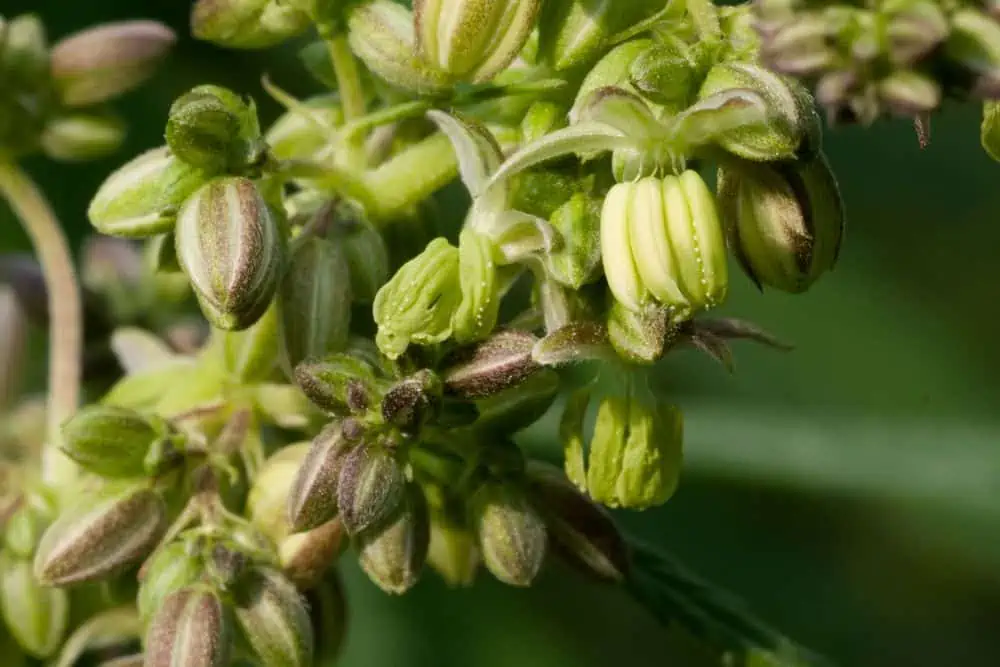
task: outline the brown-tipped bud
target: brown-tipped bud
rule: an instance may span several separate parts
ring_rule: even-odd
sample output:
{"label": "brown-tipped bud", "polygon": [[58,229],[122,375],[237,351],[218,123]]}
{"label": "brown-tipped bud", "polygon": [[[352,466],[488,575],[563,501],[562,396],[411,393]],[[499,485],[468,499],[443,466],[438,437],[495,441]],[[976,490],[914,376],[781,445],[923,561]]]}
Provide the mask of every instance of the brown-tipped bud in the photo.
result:
{"label": "brown-tipped bud", "polygon": [[382,416],[386,423],[392,424],[409,433],[416,433],[441,404],[442,386],[440,378],[431,371],[425,369],[395,384],[386,392],[381,405]]}
{"label": "brown-tipped bud", "polygon": [[404,497],[391,521],[384,526],[377,526],[358,535],[359,563],[371,580],[384,591],[391,594],[403,594],[417,582],[427,557],[430,538],[430,527],[426,500],[420,488],[414,484],[408,484]]}
{"label": "brown-tipped bud", "polygon": [[478,399],[488,397],[518,385],[542,367],[532,359],[532,350],[537,341],[535,335],[525,331],[510,330],[496,333],[488,339],[459,353],[443,373],[445,389],[450,393],[466,399]]}
{"label": "brown-tipped bud", "polygon": [[353,443],[344,435],[342,422],[334,422],[327,426],[313,441],[300,467],[290,490],[287,503],[288,521],[293,531],[297,532],[315,528],[332,519],[337,513],[337,502],[339,479],[345,458]]}
{"label": "brown-tipped bud", "polygon": [[346,415],[350,413],[363,413],[377,397],[373,396],[375,375],[372,366],[362,360],[346,354],[336,354],[317,360],[310,360],[298,365],[294,373],[296,383],[313,403],[323,410],[340,415]]}
{"label": "brown-tipped bud", "polygon": [[270,667],[311,667],[313,654],[313,629],[305,602],[296,589],[281,573],[270,569],[259,568],[249,572],[243,579],[234,594],[236,620],[261,663]]}
{"label": "brown-tipped bud", "polygon": [[35,574],[39,581],[49,585],[65,585],[102,579],[135,563],[149,553],[160,539],[167,527],[166,507],[162,497],[148,488],[125,487],[92,499],[86,499],[56,520],[42,536],[35,558]]}
{"label": "brown-tipped bud", "polygon": [[230,612],[216,593],[206,588],[194,587],[180,590],[169,596],[157,612],[146,635],[145,644],[145,667],[228,667],[230,658],[233,629],[233,624]]}
{"label": "brown-tipped bud", "polygon": [[548,538],[545,524],[522,489],[511,484],[487,483],[478,490],[470,501],[470,505],[484,564],[496,578],[505,583],[516,586],[529,586],[540,570],[545,558]]}
{"label": "brown-tipped bud", "polygon": [[30,561],[2,554],[0,558],[0,608],[8,630],[19,645],[30,655],[44,659],[52,656],[60,646],[67,626],[69,611],[69,596],[65,590],[43,586],[34,578]]}
{"label": "brown-tipped bud", "polygon": [[185,535],[159,550],[144,564],[140,574],[141,581],[136,601],[141,620],[144,625],[148,623],[170,595],[197,582],[204,572],[201,541],[195,535]]}
{"label": "brown-tipped bud", "polygon": [[283,572],[295,585],[300,590],[309,590],[318,585],[327,571],[336,561],[347,545],[346,532],[339,518],[335,518],[309,531],[288,536],[279,544],[279,561]]}
{"label": "brown-tipped bud", "polygon": [[136,87],[152,76],[158,66],[174,45],[177,37],[169,27],[155,21],[140,20],[110,23],[89,28],[63,39],[54,46],[51,53],[51,74],[59,90],[62,103],[68,106],[87,106],[111,99]]}
{"label": "brown-tipped bud", "polygon": [[392,516],[403,499],[406,479],[402,468],[392,452],[377,446],[364,444],[355,448],[344,458],[336,489],[337,502],[342,520],[348,533],[353,536],[382,524]]}
{"label": "brown-tipped bud", "polygon": [[616,353],[623,359],[631,363],[649,365],[659,360],[677,334],[677,327],[670,322],[668,310],[654,307],[647,308],[638,312],[632,311],[615,302],[610,308],[607,325],[608,338]]}
{"label": "brown-tipped bud", "polygon": [[529,464],[530,489],[538,499],[538,506],[542,508],[549,533],[551,550],[571,565],[594,577],[611,582],[621,582],[626,576],[629,566],[628,548],[623,536],[608,513],[577,490],[565,477],[561,470],[544,464]]}

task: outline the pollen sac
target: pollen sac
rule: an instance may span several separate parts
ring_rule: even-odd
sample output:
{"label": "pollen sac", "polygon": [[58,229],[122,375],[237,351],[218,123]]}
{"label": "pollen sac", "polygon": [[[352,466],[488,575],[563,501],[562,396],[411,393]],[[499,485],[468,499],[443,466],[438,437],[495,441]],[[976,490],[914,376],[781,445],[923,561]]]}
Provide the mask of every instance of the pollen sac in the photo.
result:
{"label": "pollen sac", "polygon": [[207,183],[187,201],[178,216],[175,239],[178,259],[189,279],[205,315],[215,327],[226,330],[242,330],[254,324],[266,311],[276,292],[284,261],[284,242],[275,219],[253,181],[244,178],[222,177]]}
{"label": "pollen sac", "polygon": [[709,72],[699,91],[699,99],[731,89],[746,89],[760,95],[767,105],[767,119],[762,123],[750,124],[724,133],[715,139],[720,146],[737,156],[749,160],[768,161],[812,156],[821,146],[821,124],[810,94],[793,79],[776,74],[758,65],[747,63],[728,62],[715,65]]}
{"label": "pollen sac", "polygon": [[539,56],[558,71],[564,71],[591,63],[607,51],[613,37],[635,23],[664,8],[663,2],[656,0],[633,0],[617,3],[604,0],[546,0],[539,21]]}
{"label": "pollen sac", "polygon": [[351,413],[362,414],[378,399],[375,373],[373,367],[365,361],[349,354],[335,354],[301,363],[295,368],[294,377],[297,385],[316,406],[335,415],[346,416]]}
{"label": "pollen sac", "polygon": [[147,626],[154,615],[163,605],[167,598],[177,591],[192,585],[202,577],[205,567],[202,556],[203,545],[197,535],[185,534],[156,552],[144,565],[140,574],[140,585],[136,601],[142,623]]}
{"label": "pollen sac", "polygon": [[503,2],[492,0],[415,0],[414,5],[414,16],[419,49],[425,60],[437,69],[459,80],[477,83],[487,81],[504,69],[518,56],[534,27],[542,0],[510,0]]}
{"label": "pollen sac", "polygon": [[745,170],[719,169],[719,199],[730,245],[745,272],[760,287],[766,286],[792,293],[804,292],[825,272],[833,268],[839,253],[845,225],[844,209],[835,178],[825,158],[820,156],[808,162],[783,163],[776,165],[756,165]]}
{"label": "pollen sac", "polygon": [[0,558],[0,607],[6,627],[23,650],[32,656],[42,659],[51,657],[60,648],[69,620],[69,593],[62,589],[45,586],[36,579],[32,571],[31,561],[16,557],[8,553],[1,553]]}
{"label": "pollen sac", "polygon": [[376,341],[380,351],[392,360],[400,357],[412,343],[427,345],[439,343],[451,337],[453,331],[452,320],[462,300],[459,270],[459,250],[442,237],[430,242],[422,253],[402,266],[388,283],[384,285],[375,298],[373,309],[375,322],[379,325]]}
{"label": "pollen sac", "polygon": [[172,155],[165,146],[144,153],[118,169],[105,180],[90,203],[87,214],[92,226],[105,235],[141,238],[172,231],[179,208],[190,195],[206,182],[206,175]]}
{"label": "pollen sac", "polygon": [[530,332],[514,330],[498,332],[478,345],[466,348],[456,353],[443,375],[445,389],[451,394],[466,399],[480,399],[489,397],[521,384],[528,377],[542,368],[532,357],[532,351],[538,339]]}
{"label": "pollen sac", "polygon": [[346,455],[342,464],[337,485],[337,503],[344,526],[349,534],[354,536],[370,529],[377,528],[392,517],[404,498],[406,481],[403,469],[392,452],[379,446],[366,444],[355,448]]}
{"label": "pollen sac", "polygon": [[252,49],[267,48],[278,44],[305,31],[311,23],[308,13],[302,11],[292,3],[278,0],[196,0],[191,15],[191,31],[196,38],[229,48]]}
{"label": "pollen sac", "polygon": [[339,518],[335,518],[309,531],[286,536],[279,544],[279,562],[283,573],[299,590],[306,591],[311,590],[319,586],[327,572],[335,563],[346,547],[348,542],[346,532]]}
{"label": "pollen sac", "polygon": [[234,613],[236,621],[254,652],[263,664],[276,667],[311,667],[313,656],[313,628],[305,602],[294,585],[279,572],[268,568],[255,568],[242,577],[234,593]]}
{"label": "pollen sac", "polygon": [[168,596],[153,618],[145,638],[145,667],[173,667],[181,664],[187,667],[226,667],[230,664],[233,636],[233,623],[231,611],[216,592],[204,586],[197,585],[181,589]]}
{"label": "pollen sac", "polygon": [[166,505],[160,495],[150,489],[128,485],[120,489],[112,488],[63,514],[47,529],[39,544],[34,563],[35,576],[46,585],[66,585],[103,579],[132,565],[149,554],[167,529]]}
{"label": "pollen sac", "polygon": [[293,533],[318,527],[336,516],[338,509],[337,499],[340,474],[347,456],[354,444],[344,434],[343,422],[332,422],[312,442],[299,468],[287,497],[287,508],[288,522]]}
{"label": "pollen sac", "polygon": [[488,482],[478,489],[470,500],[471,517],[475,528],[484,565],[499,580],[513,586],[529,586],[538,574],[545,559],[548,540],[548,534],[543,520],[531,503],[525,491],[518,486],[510,483]]}
{"label": "pollen sac", "polygon": [[62,104],[69,107],[89,106],[109,100],[137,87],[151,77],[175,44],[177,36],[166,26],[155,21],[135,20],[108,23],[89,28],[64,38],[54,45],[50,56],[52,79],[58,90]]}
{"label": "pollen sac", "polygon": [[260,139],[260,129],[255,108],[251,100],[242,98],[228,89],[212,85],[201,85],[179,97],[171,106],[166,126],[166,141],[172,153],[189,164],[210,173],[220,173],[227,170],[238,171],[262,161],[264,154],[264,145]]}
{"label": "pollen sac", "polygon": [[384,421],[397,427],[407,434],[416,434],[422,426],[432,418],[441,406],[442,386],[440,378],[431,371],[424,369],[396,383],[386,392],[381,404],[381,411]]}
{"label": "pollen sac", "polygon": [[254,477],[254,482],[247,496],[246,514],[254,527],[277,544],[291,533],[288,514],[289,497],[298,473],[310,449],[311,443],[301,442],[283,447],[267,458]]}
{"label": "pollen sac", "polygon": [[497,252],[491,239],[467,226],[461,233],[459,244],[459,278],[462,296],[460,304],[453,317],[453,332],[456,340],[461,343],[466,343],[481,339],[488,335],[496,325],[498,315],[500,298],[497,282]]}
{"label": "pollen sac", "polygon": [[168,427],[162,420],[149,418],[129,409],[110,406],[94,405],[82,409],[63,425],[63,452],[86,469],[104,477],[135,477],[155,473],[166,462],[171,452],[167,443]]}
{"label": "pollen sac", "polygon": [[370,579],[384,591],[391,594],[402,594],[411,588],[418,580],[427,557],[430,538],[430,528],[427,503],[419,487],[411,483],[406,488],[403,499],[392,516],[384,524],[361,532],[356,538],[359,554],[359,563]]}

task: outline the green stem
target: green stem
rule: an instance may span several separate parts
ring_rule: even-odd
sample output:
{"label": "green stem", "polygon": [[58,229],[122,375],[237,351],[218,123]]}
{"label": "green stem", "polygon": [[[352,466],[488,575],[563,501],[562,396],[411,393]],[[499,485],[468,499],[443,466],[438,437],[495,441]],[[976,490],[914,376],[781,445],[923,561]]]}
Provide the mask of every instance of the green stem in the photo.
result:
{"label": "green stem", "polygon": [[358,140],[363,135],[375,128],[418,116],[430,109],[432,105],[428,102],[423,100],[416,100],[378,110],[351,121],[341,128],[341,132],[345,140],[349,142]]}
{"label": "green stem", "polygon": [[357,64],[349,46],[345,32],[340,32],[328,38],[326,42],[337,81],[345,122],[361,117],[365,114],[365,97]]}
{"label": "green stem", "polygon": [[458,176],[458,164],[450,141],[444,134],[436,133],[398,154],[365,177],[367,188],[374,198],[368,212],[375,222],[393,219],[415,204],[423,200]]}
{"label": "green stem", "polygon": [[69,247],[61,227],[44,196],[28,176],[14,163],[0,161],[0,194],[6,199],[21,222],[32,243],[46,282],[48,297],[49,327],[49,366],[47,420],[47,440],[42,455],[42,479],[57,488],[62,487],[75,477],[75,464],[59,450],[61,424],[77,410],[80,392],[82,348],[82,299]]}
{"label": "green stem", "polygon": [[722,32],[717,8],[711,0],[686,0],[687,9],[700,36],[707,41],[716,41],[721,38]]}

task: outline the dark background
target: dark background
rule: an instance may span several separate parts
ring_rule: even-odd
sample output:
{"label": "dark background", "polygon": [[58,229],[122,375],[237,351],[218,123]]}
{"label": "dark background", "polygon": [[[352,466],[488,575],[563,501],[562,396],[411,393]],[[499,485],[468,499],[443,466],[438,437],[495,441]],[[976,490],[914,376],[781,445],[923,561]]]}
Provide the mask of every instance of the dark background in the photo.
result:
{"label": "dark background", "polygon": [[[679,494],[661,510],[621,517],[629,526],[667,547],[707,577],[736,591],[777,628],[848,666],[899,667],[1000,665],[1000,381],[997,254],[1000,249],[1000,169],[978,147],[978,108],[952,106],[934,120],[931,147],[921,152],[909,122],[828,131],[825,146],[841,182],[850,218],[841,264],[806,296],[760,295],[738,274],[726,312],[755,320],[797,347],[790,355],[740,345],[735,376],[695,353],[675,354],[664,366],[664,379],[687,414],[686,468]],[[432,575],[403,599],[389,599],[367,582],[346,558],[352,623],[342,665],[520,667],[697,664],[625,597],[552,572],[530,591],[507,589],[484,576],[473,590],[449,591]],[[9,16],[31,10],[43,16],[52,39],[101,20],[146,17],[168,22],[182,35],[175,55],[154,82],[116,105],[130,121],[129,144],[112,159],[81,168],[31,160],[26,165],[48,193],[76,247],[89,230],[84,214],[88,200],[107,172],[133,154],[160,143],[166,108],[173,98],[195,84],[212,82],[255,95],[267,121],[278,111],[259,89],[263,71],[296,95],[314,90],[289,47],[266,52],[226,52],[187,37],[188,3],[182,0],[115,1],[0,0],[0,11]],[[26,240],[7,210],[0,207],[0,251],[27,248]],[[526,436],[526,445],[557,456],[551,421]]]}

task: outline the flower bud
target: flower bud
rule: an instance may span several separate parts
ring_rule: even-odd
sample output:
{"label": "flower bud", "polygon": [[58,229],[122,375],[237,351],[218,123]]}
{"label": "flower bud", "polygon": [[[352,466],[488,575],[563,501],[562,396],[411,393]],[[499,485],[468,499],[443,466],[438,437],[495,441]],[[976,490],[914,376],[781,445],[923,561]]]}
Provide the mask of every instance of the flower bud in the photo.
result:
{"label": "flower bud", "polygon": [[390,277],[388,248],[380,232],[368,221],[363,217],[363,212],[347,202],[339,202],[335,212],[336,217],[333,238],[345,253],[349,267],[352,300],[356,303],[371,304],[378,291]]}
{"label": "flower bud", "polygon": [[206,588],[198,586],[181,589],[170,595],[156,613],[148,630],[145,640],[145,667],[229,667],[233,630],[230,612],[216,593]]}
{"label": "flower bud", "polygon": [[895,71],[878,83],[877,90],[879,99],[887,110],[897,115],[911,117],[934,110],[940,105],[942,98],[941,88],[933,78],[913,71]]}
{"label": "flower bud", "polygon": [[42,535],[53,519],[56,512],[55,500],[49,493],[29,488],[20,498],[17,509],[5,520],[3,536],[4,546],[8,552],[21,558],[30,559],[34,554]]}
{"label": "flower bud", "polygon": [[260,130],[255,107],[252,100],[242,98],[228,89],[212,85],[199,86],[179,97],[171,106],[166,126],[166,141],[173,154],[190,165],[210,173],[218,173],[228,170],[239,170],[257,163],[262,159],[265,148],[260,139]]}
{"label": "flower bud", "polygon": [[632,68],[637,59],[656,45],[652,39],[635,39],[619,45],[607,53],[587,74],[578,91],[570,115],[571,120],[577,119],[585,105],[592,99],[592,94],[599,89],[611,87],[619,88],[629,92],[637,93],[631,80]]}
{"label": "flower bud", "polygon": [[229,48],[254,49],[271,47],[299,34],[308,28],[310,21],[309,15],[289,3],[278,0],[196,0],[191,15],[191,31],[196,38]]}
{"label": "flower bud", "polygon": [[462,350],[453,357],[442,376],[445,388],[449,393],[465,399],[478,399],[488,397],[518,385],[541,367],[532,358],[532,350],[538,339],[530,332],[514,330],[498,332],[478,345]]}
{"label": "flower bud", "polygon": [[288,517],[289,497],[297,475],[309,451],[310,443],[302,442],[283,447],[270,456],[258,470],[246,500],[246,515],[254,526],[275,543],[279,543],[292,532]]}
{"label": "flower bud", "polygon": [[54,118],[48,121],[41,139],[43,149],[46,155],[54,160],[68,162],[85,161],[102,158],[118,150],[125,138],[125,128],[123,123],[115,117],[90,114],[75,114]]}
{"label": "flower bud", "polygon": [[430,538],[430,527],[426,499],[418,486],[410,483],[406,487],[403,499],[392,517],[382,526],[375,526],[359,534],[356,538],[359,552],[359,563],[370,579],[384,591],[391,594],[402,594],[412,587],[418,579],[427,557]]}
{"label": "flower bud", "polygon": [[510,585],[519,586],[529,586],[540,570],[545,558],[547,543],[547,533],[544,523],[522,489],[510,484],[492,482],[484,485],[475,493],[470,501],[473,520],[485,566],[499,580]]}
{"label": "flower bud", "polygon": [[147,625],[169,597],[177,591],[192,585],[202,577],[205,567],[201,554],[202,544],[196,536],[188,534],[167,545],[152,555],[140,572],[140,584],[136,602],[143,625]]}
{"label": "flower bud", "polygon": [[676,327],[669,320],[669,310],[655,307],[650,307],[638,312],[629,310],[617,301],[611,306],[608,316],[608,339],[617,354],[628,362],[641,365],[651,365],[660,359],[677,333]]}
{"label": "flower bud", "polygon": [[608,2],[604,0],[548,0],[544,4],[539,21],[539,55],[558,71],[563,71],[592,62],[605,52],[614,37],[620,32],[663,8],[663,0],[633,0],[623,3]]}
{"label": "flower bud", "polygon": [[542,369],[522,379],[519,383],[499,392],[475,401],[480,416],[476,423],[478,428],[502,427],[505,432],[513,433],[529,426],[537,421],[548,411],[558,394],[559,382],[559,373],[551,369]]}
{"label": "flower bud", "polygon": [[608,396],[600,402],[588,459],[587,480],[587,491],[594,500],[610,507],[622,507],[632,509],[644,509],[662,504],[672,495],[676,488],[680,470],[682,446],[682,421],[680,412],[672,406],[658,405],[632,397]]}
{"label": "flower bud", "polygon": [[642,52],[629,66],[629,79],[637,91],[650,101],[661,104],[683,104],[690,98],[699,73],[692,64],[695,60],[689,48],[678,43],[657,44]]}
{"label": "flower bud", "polygon": [[819,148],[821,141],[821,125],[810,95],[802,86],[792,79],[778,75],[755,64],[730,62],[715,65],[709,72],[699,91],[699,99],[731,89],[747,89],[761,96],[767,106],[767,120],[763,123],[746,125],[718,135],[715,140],[726,150],[745,159],[764,161],[792,158],[801,153],[811,154]]}
{"label": "flower bud", "polygon": [[476,535],[462,523],[440,510],[430,512],[430,536],[427,562],[444,580],[446,584],[452,587],[465,587],[473,585],[480,563],[480,557]]}
{"label": "flower bud", "polygon": [[312,666],[313,646],[313,628],[305,602],[292,584],[277,571],[257,567],[245,576],[234,593],[234,611],[237,623],[257,657],[265,665],[276,667],[308,667]]}
{"label": "flower bud", "polygon": [[553,278],[570,288],[577,289],[596,280],[600,276],[601,258],[600,235],[600,222],[601,204],[599,200],[582,193],[576,193],[550,216],[550,223],[560,235],[563,242],[554,251],[547,253],[547,265]]}
{"label": "flower bud", "polygon": [[287,509],[288,521],[292,531],[298,532],[315,528],[332,519],[338,511],[337,498],[340,474],[347,455],[353,445],[345,436],[342,422],[332,422],[314,438],[295,478],[287,498]]}
{"label": "flower bud", "polygon": [[583,495],[567,480],[559,469],[536,463],[529,469],[530,489],[538,497],[538,507],[542,508],[550,540],[550,548],[569,563],[583,572],[602,580],[616,583],[623,581],[629,570],[628,548],[623,536],[608,513]]}
{"label": "flower bud", "polygon": [[440,378],[431,371],[425,369],[396,383],[386,392],[381,404],[382,417],[387,424],[392,424],[406,433],[415,434],[427,422],[440,406],[442,394],[442,384]]}
{"label": "flower bud", "polygon": [[[302,101],[301,107],[289,109],[272,124],[265,135],[265,139],[273,156],[280,160],[314,158],[330,144],[338,127],[344,122],[337,95],[325,94]],[[324,44],[324,58],[330,59]]]}
{"label": "flower bud", "polygon": [[375,445],[365,444],[352,449],[344,458],[336,487],[337,503],[344,526],[348,533],[354,536],[364,531],[382,526],[394,513],[403,500],[406,480],[402,467],[391,452]]}
{"label": "flower bud", "polygon": [[738,172],[720,168],[718,187],[721,211],[726,224],[730,246],[747,275],[760,286],[765,285],[791,293],[804,292],[821,274],[833,267],[838,256],[845,223],[843,207],[836,181],[825,158],[819,156],[810,162],[763,166]]}
{"label": "flower bud", "polygon": [[62,514],[46,531],[39,544],[34,563],[36,578],[49,585],[65,585],[102,579],[126,568],[147,555],[157,543],[167,528],[166,506],[159,494],[147,488],[137,488],[133,486],[104,493]]}
{"label": "flower bud", "polygon": [[415,25],[421,54],[433,67],[458,79],[475,83],[488,81],[505,68],[515,59],[525,44],[533,28],[541,4],[541,0],[511,0],[504,2],[489,0],[461,0],[455,3],[444,0],[415,0],[413,5]]}
{"label": "flower bud", "polygon": [[344,248],[324,238],[312,236],[295,244],[288,266],[279,286],[277,300],[282,358],[288,368],[294,368],[303,361],[343,350],[348,342],[351,317],[350,270]]}
{"label": "flower bud", "polygon": [[5,554],[0,554],[0,608],[7,628],[18,644],[29,654],[40,659],[49,658],[59,649],[66,630],[69,618],[69,595],[65,590],[43,586],[34,578],[31,562]]}
{"label": "flower bud", "polygon": [[461,231],[459,246],[459,278],[461,290],[461,301],[453,317],[452,327],[456,342],[466,343],[478,340],[489,334],[495,326],[498,315],[500,296],[497,284],[496,249],[491,239],[467,226]]}
{"label": "flower bud", "polygon": [[447,92],[451,86],[450,76],[434,68],[420,56],[411,12],[391,0],[373,0],[352,8],[348,15],[348,32],[351,49],[372,72],[393,86],[420,94],[433,95]]}
{"label": "flower bud", "polygon": [[297,365],[294,374],[296,383],[309,399],[320,408],[333,414],[346,415],[352,412],[363,413],[377,397],[372,396],[375,382],[375,374],[372,366],[362,360],[346,354],[334,354],[319,360],[309,360]]}
{"label": "flower bud", "polygon": [[177,36],[166,26],[155,21],[138,20],[108,23],[87,29],[65,38],[54,45],[51,54],[51,73],[63,104],[72,107],[88,106],[109,100],[135,88],[150,78],[174,45]]}
{"label": "flower bud", "polygon": [[944,45],[944,52],[949,58],[976,76],[974,94],[995,98],[1000,92],[1000,24],[982,12],[972,8],[961,8],[950,15],[951,28],[950,33]]}
{"label": "flower bud", "polygon": [[885,28],[885,38],[887,42],[887,48],[891,61],[898,66],[910,66],[927,56],[948,36],[949,28],[948,19],[942,8],[936,3],[930,0],[917,0],[902,5],[898,11],[890,13]]}
{"label": "flower bud", "polygon": [[279,560],[282,571],[299,590],[310,590],[319,585],[323,577],[347,546],[346,532],[339,518],[335,518],[309,531],[286,536],[279,546]]}
{"label": "flower bud", "polygon": [[36,14],[22,14],[8,21],[0,23],[0,69],[7,80],[5,84],[10,85],[12,89],[22,89],[31,88],[49,80],[50,57],[44,25]]}
{"label": "flower bud", "polygon": [[791,76],[806,77],[820,74],[834,63],[837,56],[831,44],[834,30],[823,15],[804,15],[768,33],[763,41],[761,48],[761,58],[768,68]]}
{"label": "flower bud", "polygon": [[176,242],[178,258],[194,289],[203,312],[213,325],[223,330],[238,330],[247,328],[257,321],[268,308],[276,291],[283,265],[284,243],[277,223],[254,183],[245,178],[226,177],[213,180],[201,188],[185,203],[177,217]]}
{"label": "flower bud", "polygon": [[132,410],[102,405],[93,405],[82,409],[63,425],[63,452],[86,469],[104,477],[135,477],[155,473],[164,461],[165,450],[163,441],[167,434],[167,425],[159,420],[148,419]]}
{"label": "flower bud", "polygon": [[205,180],[204,174],[171,155],[165,146],[142,154],[113,173],[103,183],[88,207],[88,217],[92,225],[102,233],[114,236],[147,237],[173,230],[178,208]]}
{"label": "flower bud", "polygon": [[375,321],[379,326],[376,341],[381,352],[392,360],[402,355],[411,343],[430,345],[446,341],[452,334],[452,319],[461,302],[459,267],[459,250],[442,238],[437,238],[430,243],[422,253],[402,266],[388,283],[384,285],[375,298],[373,309]]}

